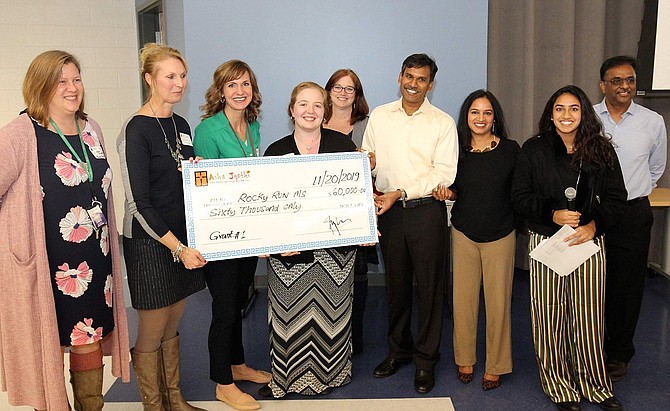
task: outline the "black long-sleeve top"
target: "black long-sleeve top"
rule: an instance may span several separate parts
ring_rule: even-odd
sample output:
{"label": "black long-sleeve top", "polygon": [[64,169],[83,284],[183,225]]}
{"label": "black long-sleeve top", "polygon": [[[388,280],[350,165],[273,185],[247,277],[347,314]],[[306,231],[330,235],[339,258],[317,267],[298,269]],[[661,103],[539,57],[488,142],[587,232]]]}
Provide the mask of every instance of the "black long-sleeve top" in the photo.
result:
{"label": "black long-sleeve top", "polygon": [[460,153],[455,181],[452,187],[457,193],[457,198],[451,212],[451,224],[474,242],[488,242],[497,240],[506,236],[513,231],[515,227],[514,214],[511,203],[510,196],[513,172],[517,155],[520,149],[517,141],[506,139],[501,139],[499,144],[494,150],[478,153],[464,151]]}
{"label": "black long-sleeve top", "polygon": [[[165,134],[172,149],[175,150],[176,140],[174,125],[171,118],[160,118],[161,128],[155,118],[142,115],[135,115],[127,122],[118,139],[117,146],[119,152],[122,175],[126,196],[123,235],[129,238],[153,238],[157,240],[170,231],[182,242],[186,242],[186,231],[184,197],[181,173],[165,142]],[[191,130],[186,120],[174,113],[174,119],[178,132],[191,137]],[[186,159],[194,155],[189,139],[185,139],[186,145],[180,136],[182,156]]]}
{"label": "black long-sleeve top", "polygon": [[525,142],[518,157],[513,178],[511,198],[515,211],[528,220],[528,229],[544,236],[551,236],[561,228],[552,221],[553,210],[567,209],[567,201],[564,192],[567,187],[574,187],[580,177],[575,202],[577,211],[581,212],[580,225],[588,224],[591,220],[595,221],[597,236],[607,232],[621,217],[627,196],[620,166],[613,147],[611,147],[614,163],[612,167],[595,168],[592,164],[582,164],[581,171],[571,166],[571,158],[558,134],[553,133],[549,135],[534,136]]}
{"label": "black long-sleeve top", "polygon": [[[354,151],[356,150],[356,146],[349,136],[333,130],[321,128],[321,137],[319,149],[319,154],[326,153],[332,153]],[[264,156],[277,156],[289,154],[300,155],[300,151],[295,142],[294,133],[284,137],[271,144],[265,151]],[[285,257],[278,254],[271,256],[282,261],[287,264],[308,263],[314,259],[312,250],[306,250],[297,255]],[[350,249],[356,248],[354,246],[336,247],[343,253]]]}

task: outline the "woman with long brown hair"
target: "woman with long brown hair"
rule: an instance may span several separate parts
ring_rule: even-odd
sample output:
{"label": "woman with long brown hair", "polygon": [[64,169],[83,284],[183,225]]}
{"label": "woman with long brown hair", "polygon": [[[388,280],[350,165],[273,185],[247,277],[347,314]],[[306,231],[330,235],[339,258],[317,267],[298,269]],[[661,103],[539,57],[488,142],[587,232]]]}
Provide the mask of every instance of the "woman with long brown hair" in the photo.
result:
{"label": "woman with long brown hair", "polygon": [[534,347],[543,390],[560,411],[581,411],[580,400],[582,396],[608,410],[621,410],[621,403],[613,396],[612,383],[606,369],[603,349],[604,327],[605,267],[604,235],[622,215],[627,195],[618,159],[586,94],[578,87],[570,85],[557,90],[548,100],[539,123],[539,134],[524,143],[516,163],[511,196],[514,209],[529,221],[529,252],[566,225],[575,229],[566,239],[572,247],[592,240],[600,249],[573,271],[566,275],[560,275],[541,262],[530,259],[531,317]]}
{"label": "woman with long brown hair", "polygon": [[501,383],[500,376],[512,372],[511,302],[515,247],[515,221],[510,198],[512,176],[519,145],[508,137],[502,106],[490,91],[478,90],[471,93],[462,104],[457,125],[460,149],[456,178],[448,193],[448,199],[455,200],[451,215],[451,231],[453,251],[453,318],[454,322],[453,345],[458,379],[464,383],[472,382],[476,357],[477,324],[480,302],[480,290],[483,290],[486,314],[486,361],[482,384],[484,390],[496,389]]}
{"label": "woman with long brown hair", "polygon": [[[208,343],[210,358],[210,378],[217,383],[216,398],[237,409],[248,410],[261,408],[255,399],[238,388],[234,381],[250,381],[266,385],[271,379],[271,374],[265,371],[253,369],[247,366],[242,339],[242,313],[247,303],[249,287],[253,282],[259,257],[247,257],[210,262],[204,268],[205,279],[212,298],[212,315]],[[201,123],[195,128],[194,145],[195,154],[206,159],[259,157],[261,138],[258,117],[262,100],[255,74],[245,62],[238,60],[231,60],[220,65],[213,74],[213,80],[205,95],[206,103],[200,107],[204,112]]]}

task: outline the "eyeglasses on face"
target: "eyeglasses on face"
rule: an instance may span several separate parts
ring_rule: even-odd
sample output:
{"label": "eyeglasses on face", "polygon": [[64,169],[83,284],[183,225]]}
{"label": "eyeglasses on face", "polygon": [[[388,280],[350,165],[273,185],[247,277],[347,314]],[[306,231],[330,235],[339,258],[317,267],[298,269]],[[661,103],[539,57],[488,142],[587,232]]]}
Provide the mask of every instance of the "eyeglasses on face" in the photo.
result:
{"label": "eyeglasses on face", "polygon": [[603,80],[603,82],[609,83],[614,86],[621,86],[624,82],[629,85],[633,85],[637,82],[635,77],[629,77],[625,78],[615,77],[615,78],[608,80]]}
{"label": "eyeglasses on face", "polygon": [[336,93],[338,93],[344,90],[346,94],[352,94],[356,91],[355,87],[349,86],[344,87],[344,86],[337,84],[336,84],[332,86],[331,90]]}

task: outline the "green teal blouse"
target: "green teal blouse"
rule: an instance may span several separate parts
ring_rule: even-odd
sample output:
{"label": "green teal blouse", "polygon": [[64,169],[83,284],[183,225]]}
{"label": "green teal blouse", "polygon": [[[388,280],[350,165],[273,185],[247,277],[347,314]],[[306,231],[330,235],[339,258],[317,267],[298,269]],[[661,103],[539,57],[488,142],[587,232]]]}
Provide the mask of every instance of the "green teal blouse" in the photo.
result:
{"label": "green teal blouse", "polygon": [[249,137],[246,143],[241,141],[234,132],[226,116],[225,116],[222,111],[202,121],[195,129],[193,143],[195,155],[199,156],[205,159],[237,158],[246,157],[257,156],[260,151],[260,145],[261,141],[260,132],[260,126],[258,121],[249,124],[248,129]]}

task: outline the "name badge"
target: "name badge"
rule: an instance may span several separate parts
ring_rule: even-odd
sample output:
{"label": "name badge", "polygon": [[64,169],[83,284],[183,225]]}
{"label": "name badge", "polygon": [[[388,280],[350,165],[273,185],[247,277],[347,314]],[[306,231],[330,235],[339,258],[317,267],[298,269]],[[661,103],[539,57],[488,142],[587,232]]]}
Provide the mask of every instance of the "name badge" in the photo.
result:
{"label": "name badge", "polygon": [[101,205],[98,201],[94,201],[91,207],[86,210],[91,220],[93,225],[96,230],[107,224],[106,218],[100,206]]}
{"label": "name badge", "polygon": [[193,145],[192,140],[190,135],[183,133],[179,133],[180,135],[180,139],[183,145],[191,146]]}

